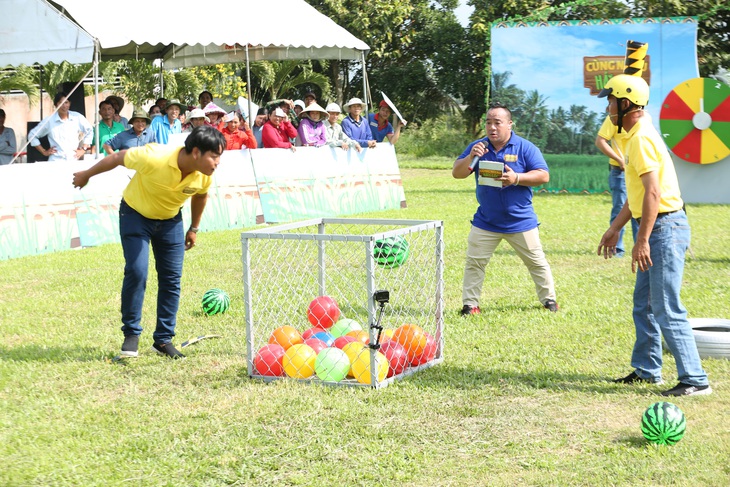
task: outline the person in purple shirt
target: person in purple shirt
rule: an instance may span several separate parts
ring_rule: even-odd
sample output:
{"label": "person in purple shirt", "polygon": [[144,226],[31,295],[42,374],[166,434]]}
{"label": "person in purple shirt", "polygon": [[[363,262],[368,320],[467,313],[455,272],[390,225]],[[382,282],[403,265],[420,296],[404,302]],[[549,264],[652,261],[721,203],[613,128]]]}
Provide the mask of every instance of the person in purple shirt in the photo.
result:
{"label": "person in purple shirt", "polygon": [[326,129],[324,122],[328,117],[328,113],[319,105],[315,102],[303,109],[300,114],[300,123],[297,130],[298,134],[298,145],[319,147],[323,146],[327,143],[326,134]]}
{"label": "person in purple shirt", "polygon": [[349,138],[357,142],[363,147],[374,148],[377,146],[369,126],[368,120],[361,116],[365,106],[363,101],[358,98],[353,98],[343,107],[350,113],[341,123],[343,131]]}
{"label": "person in purple shirt", "polygon": [[[468,241],[462,293],[463,308],[460,313],[464,316],[480,313],[479,302],[487,264],[500,242],[506,239],[527,267],[534,282],[538,298],[543,307],[552,312],[558,312],[553,276],[540,241],[538,229],[539,223],[532,205],[533,187],[547,183],[549,179],[548,167],[539,149],[532,143],[516,135],[512,130],[512,113],[504,104],[492,103],[487,111],[486,126],[487,137],[471,143],[454,163],[452,174],[455,179],[465,179],[474,173],[477,198],[479,205],[473,219]],[[503,163],[504,169],[497,177],[487,174],[481,163],[486,161]]]}

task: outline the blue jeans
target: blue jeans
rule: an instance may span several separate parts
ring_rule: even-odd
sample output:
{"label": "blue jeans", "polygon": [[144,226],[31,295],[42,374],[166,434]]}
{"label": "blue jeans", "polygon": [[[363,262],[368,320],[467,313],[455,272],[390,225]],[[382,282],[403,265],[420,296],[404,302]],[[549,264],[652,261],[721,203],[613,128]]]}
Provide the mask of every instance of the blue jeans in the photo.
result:
{"label": "blue jeans", "polygon": [[151,243],[155,259],[155,266],[158,278],[157,313],[156,327],[153,337],[154,343],[170,343],[175,333],[176,319],[179,303],[183,262],[185,249],[183,224],[181,212],[169,220],[158,220],[148,219],[133,209],[122,199],[119,214],[119,224],[121,240],[125,261],[124,276],[121,295],[122,331],[126,335],[140,335],[143,329],[141,325],[142,311],[147,280],[149,259],[149,247]]}
{"label": "blue jeans", "polygon": [[[612,196],[612,206],[610,218],[610,223],[613,222],[626,202],[627,196],[625,181],[625,173],[618,168],[618,166],[609,165],[609,174],[608,181]],[[619,233],[618,242],[616,248],[617,256],[621,256],[626,252],[623,243],[624,229],[622,228]],[[635,241],[639,226],[636,220],[632,218],[631,220],[633,240]]]}
{"label": "blue jeans", "polygon": [[636,340],[633,351],[631,364],[641,378],[654,382],[661,382],[662,356],[661,336],[663,335],[670,351],[675,358],[679,382],[697,386],[708,385],[708,378],[702,367],[691,326],[687,319],[687,312],[680,300],[680,292],[682,283],[685,253],[689,246],[691,233],[685,212],[681,210],[674,213],[658,216],[649,239],[650,255],[653,265],[645,271],[637,271],[635,288],[633,317],[636,331]]}

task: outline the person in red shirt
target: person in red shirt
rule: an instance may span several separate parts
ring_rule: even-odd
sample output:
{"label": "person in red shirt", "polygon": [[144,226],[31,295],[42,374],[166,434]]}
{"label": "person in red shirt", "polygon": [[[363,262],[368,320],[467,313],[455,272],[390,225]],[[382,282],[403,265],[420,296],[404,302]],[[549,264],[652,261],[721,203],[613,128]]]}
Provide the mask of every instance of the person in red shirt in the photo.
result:
{"label": "person in red shirt", "polygon": [[257,142],[250,128],[246,122],[242,121],[239,114],[232,112],[226,116],[224,120],[228,123],[221,131],[225,138],[227,143],[226,150],[238,150],[244,148],[253,149],[257,148]]}
{"label": "person in red shirt", "polygon": [[269,120],[264,125],[262,132],[263,148],[291,148],[293,152],[295,149],[291,140],[297,137],[297,131],[291,123],[287,119],[286,113],[280,108],[276,108],[270,115]]}

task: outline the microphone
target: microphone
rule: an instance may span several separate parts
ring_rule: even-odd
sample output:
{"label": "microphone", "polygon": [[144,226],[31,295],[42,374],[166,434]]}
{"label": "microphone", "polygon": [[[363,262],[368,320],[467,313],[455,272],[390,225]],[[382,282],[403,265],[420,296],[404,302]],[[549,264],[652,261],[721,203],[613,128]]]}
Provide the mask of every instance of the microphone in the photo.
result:
{"label": "microphone", "polygon": [[479,156],[474,156],[474,157],[470,165],[469,166],[469,171],[472,172],[475,170],[478,164],[479,160]]}

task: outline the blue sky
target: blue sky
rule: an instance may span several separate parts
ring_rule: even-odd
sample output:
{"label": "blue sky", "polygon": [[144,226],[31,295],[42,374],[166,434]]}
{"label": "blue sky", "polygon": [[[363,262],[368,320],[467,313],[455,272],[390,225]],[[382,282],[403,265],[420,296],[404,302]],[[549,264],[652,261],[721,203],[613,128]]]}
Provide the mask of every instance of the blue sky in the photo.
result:
{"label": "blue sky", "polygon": [[699,76],[696,54],[696,24],[631,24],[625,25],[516,28],[492,29],[492,59],[494,72],[512,72],[509,82],[526,91],[535,90],[548,97],[546,104],[552,109],[562,106],[566,108],[572,104],[583,105],[596,112],[605,112],[605,100],[591,96],[583,81],[583,56],[625,56],[625,41],[630,40],[649,43],[648,51],[651,61],[651,91],[648,109],[654,120],[658,120],[661,103],[669,92],[681,82]]}

